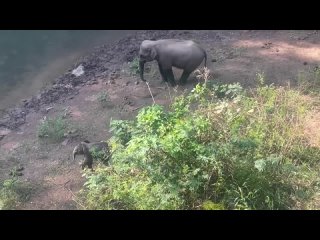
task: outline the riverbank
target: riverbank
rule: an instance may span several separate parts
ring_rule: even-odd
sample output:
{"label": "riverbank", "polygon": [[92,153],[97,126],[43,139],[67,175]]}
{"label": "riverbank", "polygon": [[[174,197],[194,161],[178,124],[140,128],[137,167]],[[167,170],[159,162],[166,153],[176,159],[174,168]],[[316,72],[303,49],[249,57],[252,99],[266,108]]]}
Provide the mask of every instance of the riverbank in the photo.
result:
{"label": "riverbank", "polygon": [[[22,102],[13,108],[5,110],[0,119],[0,127],[7,128],[13,130],[25,123],[26,115],[31,111],[38,111],[45,108],[47,104],[53,103],[59,101],[63,101],[67,98],[78,94],[78,90],[75,87],[94,83],[97,77],[106,77],[112,74],[116,74],[118,73],[123,62],[132,61],[137,52],[137,48],[139,47],[139,42],[144,38],[160,38],[166,36],[171,36],[165,31],[158,31],[154,32],[150,31],[144,31],[122,39],[114,43],[97,47],[92,54],[89,55],[82,58],[77,62],[61,76],[55,80],[52,86],[47,87],[47,89],[40,91],[38,94],[27,99],[23,99]],[[85,72],[82,76],[78,77],[72,74],[72,70],[80,65],[84,66]],[[115,44],[117,47],[113,48]]]}
{"label": "riverbank", "polygon": [[[192,39],[200,43],[207,50],[208,58],[208,66],[212,73],[214,80],[225,83],[239,82],[245,88],[255,86],[257,73],[263,73],[267,82],[278,85],[297,84],[299,73],[305,73],[317,67],[320,60],[319,32],[309,31],[174,31],[160,30],[162,31],[141,31],[110,44],[99,46],[91,53],[73,64],[68,71],[54,81],[53,85],[40,92],[35,96],[25,99],[14,108],[8,109],[0,120],[0,170],[1,180],[8,178],[11,170],[18,165],[24,165],[23,175],[18,177],[23,181],[32,185],[28,200],[17,208],[22,209],[76,209],[75,193],[82,188],[83,180],[78,164],[72,161],[70,155],[74,146],[81,140],[87,139],[91,141],[108,139],[110,137],[109,128],[110,119],[126,119],[134,117],[140,108],[152,104],[152,98],[144,83],[136,84],[140,77],[131,72],[129,62],[133,61],[137,56],[141,41],[148,39],[175,38]],[[185,89],[190,90],[198,81],[192,76],[185,87],[180,87],[177,93],[165,88],[161,82],[156,63],[150,63],[145,75],[150,84],[156,103],[166,105],[170,103],[170,99],[176,95],[181,94]],[[54,143],[49,143],[38,137],[37,132],[42,119],[53,118],[62,114],[67,118],[71,125],[70,134],[66,134],[61,141]],[[101,93],[105,93],[109,100],[110,106],[105,108],[101,107],[98,100]],[[85,73],[77,77],[71,72],[81,64]],[[314,129],[318,122],[316,118],[310,121]],[[317,130],[312,130],[315,137],[320,136]],[[175,70],[176,77],[182,72]]]}

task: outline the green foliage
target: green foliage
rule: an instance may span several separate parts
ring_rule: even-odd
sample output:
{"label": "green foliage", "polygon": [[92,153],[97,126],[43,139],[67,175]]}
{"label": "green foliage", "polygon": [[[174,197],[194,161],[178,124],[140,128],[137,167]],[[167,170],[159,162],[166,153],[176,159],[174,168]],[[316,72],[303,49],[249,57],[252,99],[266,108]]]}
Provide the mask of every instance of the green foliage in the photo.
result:
{"label": "green foliage", "polygon": [[3,182],[0,186],[0,210],[12,210],[16,208],[20,203],[25,202],[29,200],[32,189],[29,185],[23,182],[22,182],[15,177],[3,181]]}
{"label": "green foliage", "polygon": [[265,76],[264,72],[260,72],[256,73],[256,80],[259,87],[261,87],[265,85]]}
{"label": "green foliage", "polygon": [[111,103],[110,99],[107,92],[105,91],[103,91],[99,93],[97,97],[97,100],[103,108],[108,107]]}
{"label": "green foliage", "polygon": [[309,70],[305,72],[300,72],[298,76],[298,84],[302,92],[305,93],[318,94],[320,90],[320,68],[318,67],[316,67]]}
{"label": "green foliage", "polygon": [[205,210],[225,210],[224,206],[221,204],[213,203],[212,201],[208,200],[209,201],[205,201],[202,206],[202,209]]}
{"label": "green foliage", "polygon": [[210,81],[208,85],[208,88],[214,93],[217,98],[227,98],[231,99],[243,94],[243,90],[242,86],[238,83],[232,84],[220,84],[218,85],[213,83],[215,82],[211,81]]}
{"label": "green foliage", "polygon": [[131,134],[132,130],[133,127],[131,122],[126,120],[112,120],[110,123],[110,132],[112,132],[115,139],[121,143],[122,145],[126,145],[131,138]]}
{"label": "green foliage", "polygon": [[139,60],[140,59],[136,58],[131,62],[129,63],[130,73],[134,75],[136,75],[140,74],[139,61]]}
{"label": "green foliage", "polygon": [[110,144],[113,152],[112,159],[112,166],[98,168],[95,173],[86,173],[87,181],[81,195],[84,203],[90,209],[251,209],[290,209],[293,205],[293,199],[299,198],[295,187],[301,164],[314,164],[320,160],[320,149],[310,149],[302,133],[305,113],[310,109],[310,104],[298,91],[262,85],[264,81],[263,76],[259,75],[261,86],[247,94],[239,84],[226,85],[198,84],[189,95],[177,97],[167,112],[162,106],[155,105],[141,109],[134,121],[119,120],[110,122],[113,135]]}
{"label": "green foliage", "polygon": [[94,160],[99,161],[104,164],[107,165],[109,164],[109,162],[111,155],[110,157],[110,152],[108,151],[104,152],[106,151],[99,151],[95,148],[91,148],[93,149],[90,149],[90,152]]}
{"label": "green foliage", "polygon": [[41,122],[38,128],[38,137],[42,138],[46,138],[50,139],[54,141],[61,141],[59,140],[63,139],[64,135],[67,131],[67,127],[68,127],[66,119],[61,115],[54,118],[48,118]]}

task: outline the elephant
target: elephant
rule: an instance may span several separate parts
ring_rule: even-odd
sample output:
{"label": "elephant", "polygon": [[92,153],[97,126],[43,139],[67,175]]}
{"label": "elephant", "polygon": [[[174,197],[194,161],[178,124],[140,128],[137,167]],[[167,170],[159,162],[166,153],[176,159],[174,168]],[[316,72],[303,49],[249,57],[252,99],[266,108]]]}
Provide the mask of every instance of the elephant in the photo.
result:
{"label": "elephant", "polygon": [[159,70],[163,81],[168,82],[169,81],[173,88],[176,85],[173,72],[171,67],[175,67],[183,70],[180,80],[181,85],[185,84],[189,76],[202,62],[204,59],[204,65],[206,68],[207,56],[206,52],[203,48],[193,41],[189,40],[171,39],[163,39],[159,40],[145,40],[141,42],[139,53],[139,63],[140,77],[142,81],[146,82],[143,76],[144,74],[144,64],[151,61],[156,60],[158,63]]}
{"label": "elephant", "polygon": [[[74,148],[73,153],[73,160],[75,160],[77,154],[78,155],[84,155],[85,158],[83,162],[81,162],[81,166],[83,170],[87,165],[89,169],[93,170],[92,166],[93,164],[92,150],[93,151],[98,151],[98,152],[102,151],[105,153],[109,154],[109,147],[107,143],[107,142],[102,141],[98,142],[94,142],[90,143],[88,140],[81,142]],[[110,159],[110,154],[109,157]]]}

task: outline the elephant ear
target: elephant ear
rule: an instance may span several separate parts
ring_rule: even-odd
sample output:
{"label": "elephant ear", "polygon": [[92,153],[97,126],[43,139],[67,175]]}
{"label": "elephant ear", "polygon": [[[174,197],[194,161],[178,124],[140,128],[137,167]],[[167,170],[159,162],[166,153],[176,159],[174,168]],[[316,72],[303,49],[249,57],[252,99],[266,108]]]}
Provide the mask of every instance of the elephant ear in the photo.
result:
{"label": "elephant ear", "polygon": [[152,47],[151,49],[150,47],[150,55],[152,59],[155,59],[157,54],[156,51],[156,49]]}

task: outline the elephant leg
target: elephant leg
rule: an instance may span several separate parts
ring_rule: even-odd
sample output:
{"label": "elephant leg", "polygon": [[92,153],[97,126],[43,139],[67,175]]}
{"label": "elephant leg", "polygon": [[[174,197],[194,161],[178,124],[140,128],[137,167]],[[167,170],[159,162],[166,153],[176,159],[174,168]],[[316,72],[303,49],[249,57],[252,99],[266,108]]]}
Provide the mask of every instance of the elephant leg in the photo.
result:
{"label": "elephant leg", "polygon": [[171,68],[169,70],[168,68],[165,72],[166,76],[170,83],[172,87],[175,87],[176,85],[173,72]]}
{"label": "elephant leg", "polygon": [[163,82],[168,82],[167,76],[166,76],[164,71],[161,65],[158,63],[159,70],[162,78]]}
{"label": "elephant leg", "polygon": [[184,70],[181,76],[180,81],[181,85],[185,85],[189,76],[191,73],[191,72]]}
{"label": "elephant leg", "polygon": [[85,167],[85,162],[84,160],[81,164],[81,169],[83,170]]}

